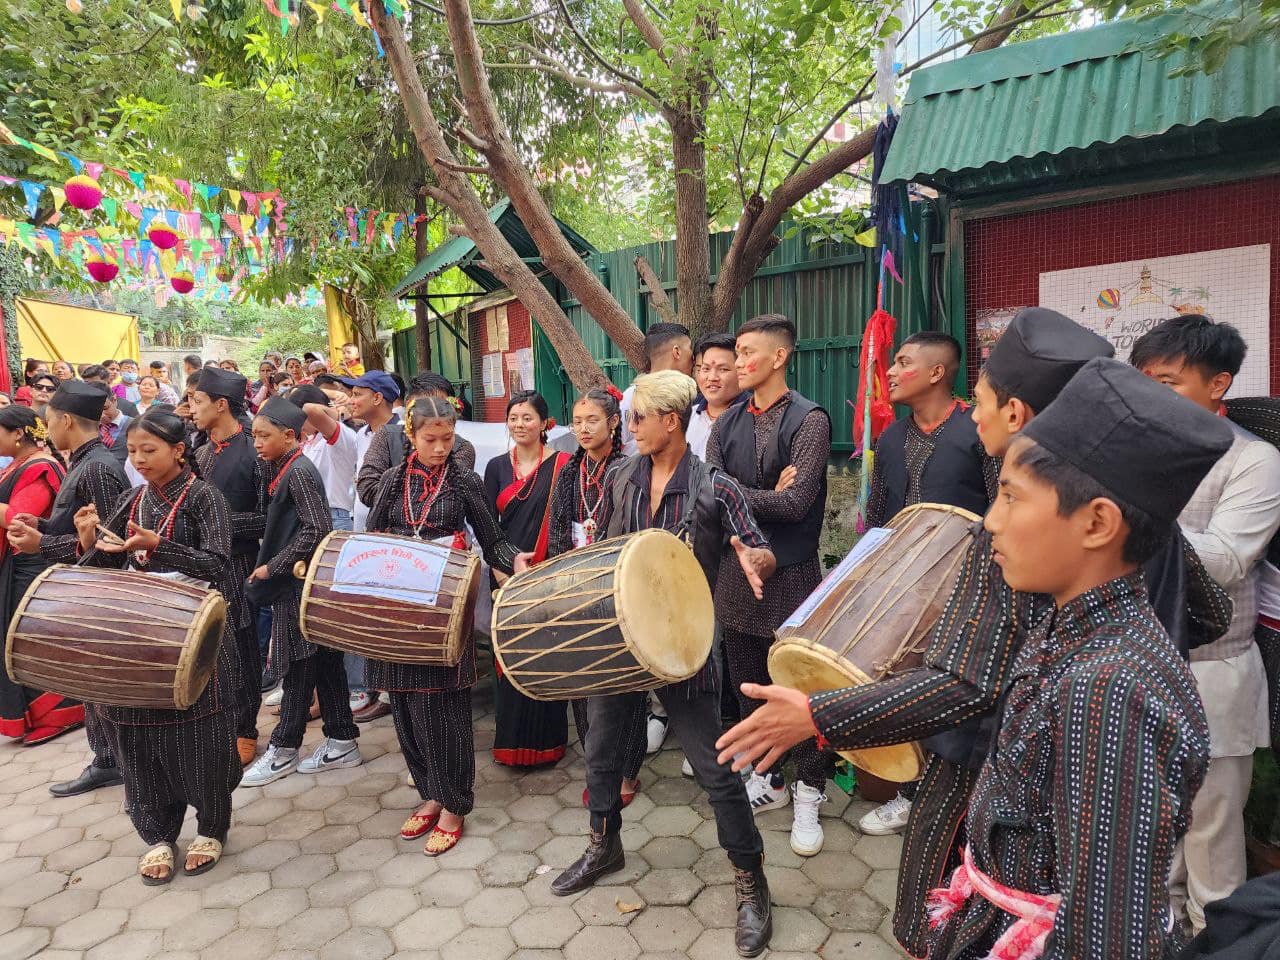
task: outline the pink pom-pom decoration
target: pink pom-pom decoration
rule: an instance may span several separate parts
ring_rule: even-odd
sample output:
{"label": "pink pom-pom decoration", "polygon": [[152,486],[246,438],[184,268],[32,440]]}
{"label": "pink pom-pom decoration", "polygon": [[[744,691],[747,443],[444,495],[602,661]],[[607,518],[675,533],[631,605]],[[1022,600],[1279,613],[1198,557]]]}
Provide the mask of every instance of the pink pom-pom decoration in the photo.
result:
{"label": "pink pom-pom decoration", "polygon": [[119,266],[114,262],[95,255],[92,255],[86,259],[86,270],[95,282],[107,284],[119,274]]}
{"label": "pink pom-pom decoration", "polygon": [[76,175],[67,180],[64,186],[65,195],[68,202],[78,209],[86,211],[93,210],[99,206],[103,197],[103,193],[98,181],[86,175]]}
{"label": "pink pom-pom decoration", "polygon": [[190,292],[194,287],[194,277],[190,271],[183,270],[174,272],[170,277],[170,282],[173,289],[180,294],[185,294]]}
{"label": "pink pom-pom decoration", "polygon": [[165,225],[154,225],[147,230],[147,237],[155,247],[162,250],[167,250],[176,246],[180,238],[177,232]]}

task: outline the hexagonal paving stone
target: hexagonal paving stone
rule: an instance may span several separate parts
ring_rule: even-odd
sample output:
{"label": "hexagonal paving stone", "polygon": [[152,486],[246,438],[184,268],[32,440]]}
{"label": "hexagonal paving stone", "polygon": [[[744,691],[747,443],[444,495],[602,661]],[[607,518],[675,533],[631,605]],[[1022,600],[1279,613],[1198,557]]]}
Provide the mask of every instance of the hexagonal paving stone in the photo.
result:
{"label": "hexagonal paving stone", "polygon": [[899,835],[879,836],[864,835],[859,838],[851,849],[861,860],[873,869],[896,869],[899,865],[901,857],[902,839]]}
{"label": "hexagonal paving stone", "polygon": [[17,884],[0,888],[0,906],[29,907],[62,891],[69,881],[65,874],[50,872],[38,872],[25,877]]}
{"label": "hexagonal paving stone", "polygon": [[437,949],[463,930],[463,920],[459,909],[439,907],[426,907],[417,911],[396,925],[391,932],[392,940],[399,950]]}
{"label": "hexagonal paving stone", "polygon": [[309,907],[306,891],[298,888],[286,888],[269,890],[241,906],[238,913],[240,924],[245,926],[273,928],[283,925]]}
{"label": "hexagonal paving stone", "polygon": [[865,884],[871,872],[869,868],[858,859],[848,854],[824,851],[804,861],[800,867],[803,873],[816,883],[821,890],[840,889],[858,889]]}
{"label": "hexagonal paving stone", "polygon": [[[457,907],[461,906],[480,894],[482,886],[475,870],[457,869],[443,870],[429,882],[418,890],[424,906]],[[424,860],[429,859],[424,856],[419,857]]]}
{"label": "hexagonal paving stone", "polygon": [[296,841],[271,840],[264,842],[236,855],[236,867],[240,870],[260,870],[269,871],[300,855],[300,851]]}
{"label": "hexagonal paving stone", "polygon": [[441,950],[442,960],[506,960],[515,950],[515,945],[510,935],[505,929],[476,927],[464,930],[443,946]]}
{"label": "hexagonal paving stone", "polygon": [[627,929],[642,949],[652,951],[672,949],[682,951],[688,948],[702,931],[700,923],[691,911],[681,906],[654,906],[641,911]]}
{"label": "hexagonal paving stone", "polygon": [[270,885],[270,879],[267,872],[243,872],[224,878],[202,891],[202,905],[207,908],[230,907],[239,907],[268,890]]}
{"label": "hexagonal paving stone", "polygon": [[822,953],[825,960],[900,960],[905,955],[895,947],[891,946],[878,936],[871,933],[859,933],[833,932],[823,946]]}
{"label": "hexagonal paving stone", "polygon": [[350,926],[350,920],[346,911],[338,908],[312,908],[305,911],[277,930],[278,944],[281,949],[298,949],[315,950],[347,930]]}
{"label": "hexagonal paving stone", "polygon": [[84,867],[106,856],[110,848],[110,844],[104,840],[92,839],[84,839],[49,854],[45,862],[47,869],[57,872],[71,872]]}
{"label": "hexagonal paving stone", "polygon": [[690,843],[687,835],[678,837],[656,837],[645,844],[640,851],[654,869],[681,869],[688,870],[696,862],[702,851],[698,844]]}
{"label": "hexagonal paving stone", "polygon": [[331,941],[322,948],[320,954],[321,960],[384,960],[395,951],[391,938],[385,930],[375,927],[366,926],[352,928]]}
{"label": "hexagonal paving stone", "polygon": [[736,922],[736,894],[733,884],[718,884],[705,887],[694,900],[690,907],[704,928],[716,928],[733,927]]}
{"label": "hexagonal paving stone", "polygon": [[688,906],[703,888],[705,884],[697,875],[686,869],[662,869],[650,871],[635,884],[636,890],[647,903],[657,906]]}
{"label": "hexagonal paving stone", "polygon": [[654,837],[688,837],[702,822],[702,818],[687,806],[659,806],[643,818],[643,825]]}
{"label": "hexagonal paving stone", "polygon": [[99,893],[91,889],[82,889],[77,886],[70,887],[26,909],[22,921],[25,925],[55,927],[90,911],[98,905]]}
{"label": "hexagonal paving stone", "polygon": [[364,797],[347,797],[339,802],[328,807],[324,813],[326,821],[331,824],[344,824],[349,825],[356,824],[379,812],[380,808],[376,798]]}
{"label": "hexagonal paving stone", "polygon": [[766,863],[766,872],[772,900],[776,905],[809,908],[818,895],[820,889],[817,884],[802,871],[794,868],[776,867]]}
{"label": "hexagonal paving stone", "polygon": [[571,907],[538,906],[530,909],[514,920],[509,930],[517,946],[526,948],[560,949],[584,926],[578,915]]}
{"label": "hexagonal paving stone", "polygon": [[337,869],[333,856],[324,854],[307,854],[297,856],[271,871],[271,880],[273,888],[284,887],[307,887],[329,875]]}
{"label": "hexagonal paving stone", "polygon": [[584,893],[573,905],[574,910],[584,923],[589,926],[626,926],[634,920],[636,913],[623,911],[618,908],[619,903],[630,905],[645,903],[633,887],[610,887],[596,886]]}
{"label": "hexagonal paving stone", "polygon": [[716,848],[705,851],[693,866],[694,873],[707,884],[732,883],[734,879],[733,868],[724,851],[717,846]]}
{"label": "hexagonal paving stone", "polygon": [[640,954],[640,947],[627,931],[588,926],[576,934],[564,947],[564,957],[568,960],[635,960]]}
{"label": "hexagonal paving stone", "polygon": [[579,858],[587,848],[587,841],[585,837],[577,836],[573,837],[562,836],[552,838],[537,848],[536,854],[542,863],[548,864],[555,868],[562,869],[568,866]]}
{"label": "hexagonal paving stone", "polygon": [[138,958],[151,956],[159,949],[162,938],[162,932],[149,930],[131,930],[104,941],[86,953],[86,960],[138,960]]}
{"label": "hexagonal paving stone", "polygon": [[689,948],[688,953],[689,960],[725,960],[736,955],[733,928],[717,928],[704,930]]}
{"label": "hexagonal paving stone", "polygon": [[305,854],[328,854],[335,855],[360,840],[360,835],[357,827],[351,824],[331,824],[315,831],[300,839],[299,844],[300,850]]}
{"label": "hexagonal paving stone", "polygon": [[487,887],[518,887],[526,883],[540,864],[538,857],[525,853],[504,852],[495,854],[479,865],[477,872],[482,883]]}
{"label": "hexagonal paving stone", "polygon": [[469,925],[489,927],[508,927],[512,922],[529,908],[529,902],[520,889],[508,889],[486,888],[476,897],[463,906],[463,918]]}
{"label": "hexagonal paving stone", "polygon": [[14,960],[24,960],[37,954],[50,942],[51,933],[47,928],[35,927],[22,927],[0,936],[0,956]]}
{"label": "hexagonal paving stone", "polygon": [[170,887],[154,899],[142,904],[131,911],[128,925],[130,929],[165,929],[189,917],[201,909],[201,894],[197,891],[187,891]]}
{"label": "hexagonal paving stone", "polygon": [[827,938],[830,930],[808,910],[775,906],[772,911],[774,927],[774,932],[770,944],[771,950],[783,951],[788,950],[812,953],[818,950]]}
{"label": "hexagonal paving stone", "polygon": [[815,915],[833,930],[867,932],[876,930],[888,913],[887,909],[860,891],[847,891],[837,890],[821,893],[812,908]]}
{"label": "hexagonal paving stone", "polygon": [[863,886],[864,892],[889,909],[893,909],[896,902],[897,880],[897,872],[889,870],[877,870],[872,873]]}
{"label": "hexagonal paving stone", "polygon": [[415,887],[423,883],[440,869],[435,859],[424,856],[419,848],[414,852],[401,853],[379,866],[374,872],[375,878],[379,884],[386,886]]}
{"label": "hexagonal paving stone", "polygon": [[275,947],[274,938],[257,929],[249,928],[234,930],[200,952],[200,960],[268,960],[273,956]]}
{"label": "hexagonal paving stone", "polygon": [[507,804],[505,808],[507,813],[513,821],[539,822],[546,822],[561,809],[559,803],[553,796],[523,796]]}
{"label": "hexagonal paving stone", "polygon": [[204,909],[167,929],[164,936],[164,946],[171,950],[187,950],[198,951],[230,933],[235,927],[237,920],[237,910],[228,908],[220,909]]}
{"label": "hexagonal paving stone", "polygon": [[498,850],[517,852],[535,851],[552,838],[552,831],[546,824],[525,822],[509,824],[490,836]]}
{"label": "hexagonal paving stone", "polygon": [[95,909],[61,923],[54,929],[52,944],[55,948],[84,951],[118,934],[124,927],[129,918],[128,911],[117,909]]}
{"label": "hexagonal paving stone", "polygon": [[494,837],[505,831],[511,823],[511,819],[504,810],[495,808],[474,809],[466,818],[466,830],[469,835],[480,837]]}
{"label": "hexagonal paving stone", "polygon": [[536,795],[553,795],[570,783],[570,774],[563,769],[556,767],[548,769],[527,773],[520,777],[517,784],[522,793],[529,796]]}
{"label": "hexagonal paving stone", "polygon": [[467,837],[465,833],[459,844],[445,855],[448,859],[442,858],[442,869],[457,869],[464,868],[473,869],[495,856],[496,848],[491,839],[483,837]]}
{"label": "hexagonal paving stone", "polygon": [[[340,871],[361,870],[373,870],[393,857],[399,852],[398,841],[387,838],[363,838],[349,844],[342,849],[336,852],[336,863]],[[470,825],[470,818],[468,818],[468,828]]]}
{"label": "hexagonal paving stone", "polygon": [[375,889],[350,905],[349,910],[354,925],[392,927],[418,909],[420,905],[417,893],[412,890],[396,888]]}
{"label": "hexagonal paving stone", "polygon": [[309,886],[306,891],[312,906],[344,907],[356,899],[377,888],[378,884],[372,872],[368,871],[350,871],[335,873]]}
{"label": "hexagonal paving stone", "polygon": [[323,786],[316,784],[314,778],[308,777],[312,784],[311,788],[293,798],[292,803],[294,808],[306,810],[324,810],[346,798],[346,792],[341,786]]}

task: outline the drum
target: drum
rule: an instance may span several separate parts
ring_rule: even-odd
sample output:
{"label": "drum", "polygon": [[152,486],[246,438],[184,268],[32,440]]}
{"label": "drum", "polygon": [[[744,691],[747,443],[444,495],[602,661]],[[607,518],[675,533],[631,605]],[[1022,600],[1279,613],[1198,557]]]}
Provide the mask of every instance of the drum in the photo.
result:
{"label": "drum", "polygon": [[219,592],[159,575],[111,569],[55,565],[38,574],[15,611],[6,640],[6,668],[16,682],[97,704],[124,707],[185,710],[199,699],[212,673],[226,617],[226,604]]}
{"label": "drum", "polygon": [[492,634],[495,656],[511,684],[532,699],[552,701],[646,690],[689,679],[704,665],[710,653],[714,630],[713,604],[706,578],[691,549],[677,537],[658,528],[585,546],[549,560],[508,579],[494,599]]}
{"label": "drum", "polygon": [[[908,507],[891,519],[887,532],[868,532],[877,545],[861,543],[823,582],[779,630],[769,656],[769,673],[775,683],[810,693],[866,684],[921,664],[929,632],[940,617],[953,589],[978,516],[950,505],[925,503]],[[921,772],[923,755],[916,743],[840,752],[857,766],[882,778],[899,783],[915,780]]]}
{"label": "drum", "polygon": [[391,534],[333,531],[322,540],[307,570],[302,594],[300,622],[304,636],[311,642],[345,652],[390,662],[424,666],[457,666],[470,637],[480,580],[480,559],[475,555],[435,543]]}

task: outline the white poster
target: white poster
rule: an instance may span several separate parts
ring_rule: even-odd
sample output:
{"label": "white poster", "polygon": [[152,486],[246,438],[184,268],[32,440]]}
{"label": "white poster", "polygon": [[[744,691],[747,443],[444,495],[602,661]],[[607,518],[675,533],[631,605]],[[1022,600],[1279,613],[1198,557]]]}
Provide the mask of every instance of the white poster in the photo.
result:
{"label": "white poster", "polygon": [[870,528],[859,539],[848,554],[830,571],[819,585],[778,629],[796,627],[803,623],[835,588],[844,581],[849,572],[866,560],[887,541],[893,532],[892,528]]}
{"label": "white poster", "polygon": [[494,309],[496,333],[496,340],[490,342],[490,347],[498,351],[504,352],[510,349],[508,310],[507,305],[503,304]]}
{"label": "white poster", "polygon": [[400,601],[423,605],[436,605],[443,573],[450,553],[449,548],[432,543],[389,542],[378,538],[354,536],[345,541],[337,559],[331,591]]}
{"label": "white poster", "polygon": [[1115,346],[1117,359],[1127,360],[1134,340],[1162,320],[1181,314],[1201,313],[1238,327],[1248,346],[1248,354],[1229,396],[1270,395],[1269,356],[1270,245],[1264,244],[1191,254],[1155,258],[1044,273],[1039,277],[1039,305],[1062,313],[1110,340]]}
{"label": "white poster", "polygon": [[506,396],[506,391],[503,367],[503,358],[501,353],[492,353],[482,356],[482,384],[485,398],[494,398]]}

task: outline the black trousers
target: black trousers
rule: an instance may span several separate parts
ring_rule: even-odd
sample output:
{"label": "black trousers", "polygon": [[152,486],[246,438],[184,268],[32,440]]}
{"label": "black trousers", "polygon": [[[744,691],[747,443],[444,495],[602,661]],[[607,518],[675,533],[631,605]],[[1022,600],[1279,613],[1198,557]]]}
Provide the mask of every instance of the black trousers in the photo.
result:
{"label": "black trousers", "polygon": [[[740,689],[742,683],[768,685],[772,682],[768,670],[768,654],[774,638],[750,635],[724,627],[723,632],[723,644],[728,663],[730,681],[738,700],[742,718],[746,718],[764,702],[746,697]],[[816,739],[810,739],[796,746],[789,752],[788,757],[794,764],[797,779],[821,791],[834,771],[834,757],[817,749]]]}
{"label": "black trousers", "polygon": [[354,740],[360,735],[350,708],[348,688],[342,653],[319,645],[315,654],[292,662],[283,680],[280,720],[271,735],[272,746],[297,749],[302,744],[314,692],[318,698],[324,734],[328,738],[340,740]]}
{"label": "black trousers", "polygon": [[189,805],[196,809],[198,834],[224,841],[231,821],[233,792],[241,780],[241,766],[235,745],[235,716],[233,710],[224,710],[203,718],[177,723],[160,723],[152,725],[115,725],[115,733],[119,747],[118,761],[125,783],[127,809],[138,834],[149,845],[176,841]]}
{"label": "black trousers", "polygon": [[92,766],[102,769],[108,769],[117,766],[116,749],[111,722],[102,714],[101,707],[94,704],[85,703],[85,723],[87,740],[93,753]]}
{"label": "black trousers", "polygon": [[242,686],[238,693],[238,705],[236,727],[236,737],[257,740],[257,717],[261,706],[262,696],[261,689],[262,663],[255,617],[249,625],[232,631],[236,649]]}
{"label": "black trousers", "polygon": [[474,805],[475,757],[471,705],[471,687],[458,690],[430,692],[389,692],[390,706],[402,753],[420,795],[424,801],[438,801],[448,812],[461,816],[469,815]]}
{"label": "black trousers", "polygon": [[[762,861],[763,843],[752,814],[742,777],[716,762],[715,742],[721,732],[718,688],[696,693],[687,682],[654,690],[667,713],[671,726],[697,780],[709,798],[716,819],[719,842],[733,864],[740,869],[756,869]],[[645,693],[589,698],[586,753],[591,829],[597,833],[620,831],[622,819],[620,792],[626,730],[639,705],[643,708]]]}
{"label": "black trousers", "polygon": [[[647,750],[647,696],[637,698],[633,714],[626,726],[623,741],[622,774],[624,779],[632,781],[638,777]],[[575,725],[581,743],[585,752],[587,745],[587,732],[589,727],[588,708],[588,698],[579,698],[571,701]]]}

